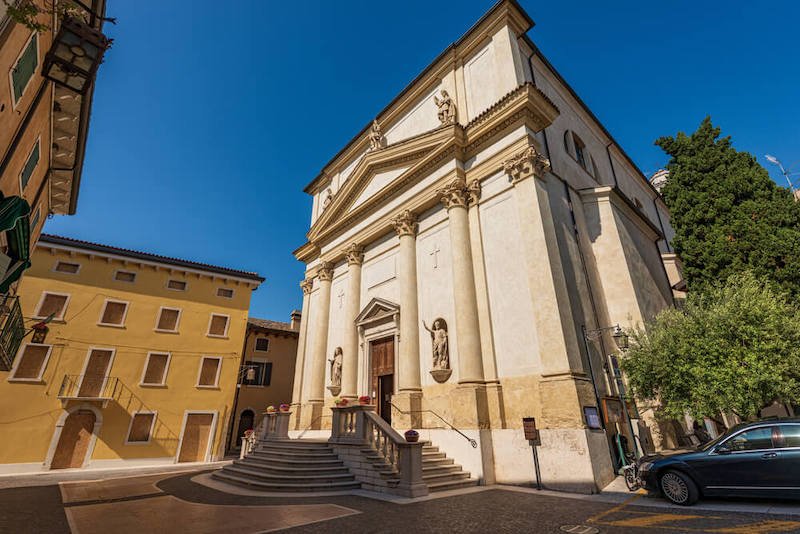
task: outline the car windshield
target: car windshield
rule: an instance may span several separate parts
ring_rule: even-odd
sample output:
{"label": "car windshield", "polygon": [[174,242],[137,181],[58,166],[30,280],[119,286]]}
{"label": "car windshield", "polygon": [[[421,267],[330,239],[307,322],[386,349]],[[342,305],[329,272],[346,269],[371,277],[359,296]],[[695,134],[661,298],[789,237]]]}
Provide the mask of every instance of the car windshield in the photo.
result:
{"label": "car windshield", "polygon": [[707,451],[711,449],[717,445],[728,437],[734,432],[739,430],[744,425],[740,424],[729,429],[724,433],[715,438],[709,442],[703,444],[698,447],[698,450],[703,451]]}

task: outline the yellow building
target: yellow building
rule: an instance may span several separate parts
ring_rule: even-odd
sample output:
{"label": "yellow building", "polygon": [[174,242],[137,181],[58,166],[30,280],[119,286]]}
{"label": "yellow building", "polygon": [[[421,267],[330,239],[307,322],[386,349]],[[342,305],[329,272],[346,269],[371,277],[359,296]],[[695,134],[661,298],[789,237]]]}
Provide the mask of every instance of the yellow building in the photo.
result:
{"label": "yellow building", "polygon": [[234,406],[235,417],[230,428],[229,449],[237,449],[241,443],[241,438],[246,430],[256,428],[261,424],[265,408],[271,405],[277,408],[283,403],[289,404],[291,400],[295,373],[295,365],[301,313],[295,310],[291,314],[291,323],[254,318],[248,320],[247,331],[243,348],[239,381]]}
{"label": "yellow building", "polygon": [[27,327],[52,315],[45,341],[35,344],[30,335],[23,340],[10,372],[0,372],[0,436],[0,472],[19,472],[76,467],[102,467],[221,460],[232,411],[251,294],[264,279],[255,274],[43,234],[32,257],[33,264],[18,288]]}

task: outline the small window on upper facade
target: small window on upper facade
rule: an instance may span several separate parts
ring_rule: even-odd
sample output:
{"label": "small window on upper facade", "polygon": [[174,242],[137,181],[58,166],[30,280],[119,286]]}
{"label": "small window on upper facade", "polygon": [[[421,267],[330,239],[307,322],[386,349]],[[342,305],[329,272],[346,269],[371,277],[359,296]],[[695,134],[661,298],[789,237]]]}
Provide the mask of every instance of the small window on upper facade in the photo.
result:
{"label": "small window on upper facade", "polygon": [[181,291],[185,291],[187,287],[187,282],[182,280],[178,280],[170,279],[167,283],[167,288],[172,290]]}
{"label": "small window on upper facade", "polygon": [[13,90],[13,103],[15,107],[23,95],[39,65],[38,42],[38,34],[34,33],[26,44],[15,65],[11,71],[11,82]]}
{"label": "small window on upper facade", "polygon": [[258,338],[256,339],[255,350],[258,351],[263,352],[267,352],[269,349],[269,339],[267,338]]}
{"label": "small window on upper facade", "polygon": [[642,203],[638,198],[634,197],[633,199],[635,207],[641,210],[643,208],[643,204]]}
{"label": "small window on upper facade", "polygon": [[128,303],[122,301],[106,300],[105,306],[100,319],[99,324],[107,326],[123,326],[124,324],[128,308]]}
{"label": "small window on upper facade", "polygon": [[63,320],[65,311],[69,299],[69,295],[44,292],[43,296],[36,314],[36,318],[46,318],[52,315],[55,320]]}
{"label": "small window on upper facade", "polygon": [[40,140],[37,139],[32,149],[20,174],[20,187],[21,193],[23,193],[29,182],[40,160]]}
{"label": "small window on upper facade", "polygon": [[62,261],[58,261],[54,267],[54,271],[62,273],[71,274],[77,274],[80,269],[80,264],[69,262]]}
{"label": "small window on upper facade", "polygon": [[229,288],[218,288],[217,291],[217,296],[225,298],[232,298],[234,294],[234,290]]}
{"label": "small window on upper facade", "polygon": [[582,140],[573,132],[573,142],[575,149],[575,158],[582,168],[589,170],[587,168],[585,152],[586,147]]}
{"label": "small window on upper facade", "polygon": [[131,283],[135,282],[136,278],[136,273],[128,271],[116,271],[114,275],[114,280],[119,281]]}

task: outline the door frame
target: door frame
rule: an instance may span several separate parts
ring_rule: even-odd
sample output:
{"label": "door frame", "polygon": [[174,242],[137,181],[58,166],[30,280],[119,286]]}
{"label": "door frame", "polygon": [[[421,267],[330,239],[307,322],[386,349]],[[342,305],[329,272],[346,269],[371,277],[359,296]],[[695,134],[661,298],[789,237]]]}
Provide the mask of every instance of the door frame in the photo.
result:
{"label": "door frame", "polygon": [[71,414],[81,410],[85,410],[93,412],[95,416],[95,421],[86,454],[80,467],[86,467],[90,462],[95,446],[97,437],[103,422],[102,411],[89,404],[82,403],[64,410],[57,421],[54,430],[48,450],[43,465],[43,470],[50,470],[53,458],[57,449],[64,426],[67,419]]}
{"label": "door frame", "polygon": [[203,459],[201,462],[205,463],[210,461],[210,456],[213,449],[213,444],[215,440],[218,420],[218,411],[214,410],[185,410],[183,416],[178,444],[173,463],[179,463],[179,458],[189,414],[211,414],[213,417],[206,451]]}
{"label": "door frame", "polygon": [[399,336],[397,330],[376,332],[369,336],[365,336],[365,351],[366,355],[365,362],[364,382],[362,390],[367,390],[366,395],[372,396],[372,385],[373,367],[371,346],[373,342],[393,337],[393,374],[393,389],[392,394],[396,393],[398,381],[398,364]]}
{"label": "door frame", "polygon": [[112,368],[116,353],[116,348],[112,347],[106,347],[90,346],[87,352],[80,376],[80,381],[77,386],[75,394],[78,395],[78,393],[81,389],[85,377],[86,370],[93,351],[97,350],[100,351],[110,351],[111,355],[107,367],[103,382],[99,393],[102,394],[107,384],[111,369]]}

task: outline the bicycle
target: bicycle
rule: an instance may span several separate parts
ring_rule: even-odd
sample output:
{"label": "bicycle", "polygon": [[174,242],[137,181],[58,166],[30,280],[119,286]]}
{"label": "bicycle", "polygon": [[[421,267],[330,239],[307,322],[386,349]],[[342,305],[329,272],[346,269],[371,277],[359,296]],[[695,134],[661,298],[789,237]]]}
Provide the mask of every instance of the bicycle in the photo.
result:
{"label": "bicycle", "polygon": [[623,472],[626,485],[629,491],[635,491],[639,489],[643,486],[642,482],[639,476],[638,467],[638,462],[635,461],[623,467]]}

